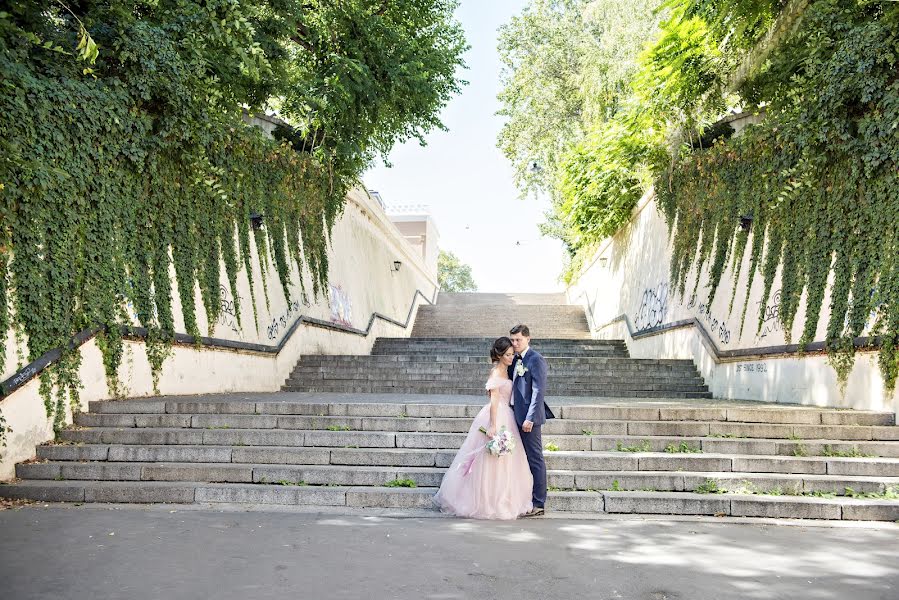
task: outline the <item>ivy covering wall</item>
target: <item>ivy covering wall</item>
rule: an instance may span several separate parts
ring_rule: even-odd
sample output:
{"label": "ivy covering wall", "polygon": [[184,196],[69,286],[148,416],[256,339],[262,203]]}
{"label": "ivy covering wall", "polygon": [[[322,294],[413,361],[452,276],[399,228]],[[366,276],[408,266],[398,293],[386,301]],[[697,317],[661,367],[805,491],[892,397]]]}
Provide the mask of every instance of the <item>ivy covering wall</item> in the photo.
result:
{"label": "ivy covering wall", "polygon": [[[639,196],[653,186],[673,237],[672,284],[683,294],[690,274],[710,273],[710,289],[694,290],[713,300],[726,267],[732,264],[735,282],[748,253],[746,295],[757,279],[763,287],[762,311],[778,273],[782,287],[778,315],[788,336],[804,301],[800,349],[815,340],[822,312],[829,311],[824,342],[842,385],[854,364],[855,339],[865,334],[879,347],[879,362],[888,390],[894,390],[899,372],[899,3],[880,0],[667,0],[653,5],[641,0],[617,2],[617,10],[634,12],[635,18],[624,23],[606,18],[586,42],[576,36],[558,37],[561,56],[586,54],[639,22],[654,29],[635,34],[650,41],[639,53],[631,48],[632,68],[626,72],[581,68],[592,61],[574,63],[565,97],[580,98],[615,73],[619,95],[614,107],[603,113],[579,111],[582,136],[558,135],[552,138],[557,162],[542,184],[551,187],[555,207],[546,231],[566,242],[573,257],[564,276],[569,283],[577,277],[583,260],[591,256],[598,241],[611,235],[629,220]],[[538,140],[541,132],[567,132],[560,124],[542,122],[529,126],[527,116],[548,108],[533,94],[537,107],[506,102],[511,115],[520,105],[520,138]],[[721,119],[736,111],[764,112],[764,121],[735,137]],[[573,24],[593,3],[588,0],[568,0],[553,18],[561,21],[570,13]],[[530,63],[512,64],[511,82],[534,71]],[[746,300],[742,298],[741,327],[764,316],[746,314]],[[552,72],[542,77],[551,90],[558,83]],[[533,0],[525,15],[548,2]],[[526,153],[506,153],[520,163]]]}
{"label": "ivy covering wall", "polygon": [[[14,330],[19,340],[20,362],[33,361],[52,348],[67,348],[72,335],[88,327],[102,327],[97,337],[111,392],[123,390],[116,373],[123,357],[123,326],[131,323],[130,311],[149,332],[147,351],[155,379],[169,351],[175,332],[173,301],[177,294],[187,333],[200,337],[194,297],[197,287],[208,324],[216,321],[220,307],[220,281],[227,280],[235,303],[238,272],[250,278],[253,314],[272,292],[253,280],[253,254],[264,272],[270,260],[276,267],[285,296],[307,276],[312,286],[301,293],[317,296],[327,283],[329,233],[343,206],[347,190],[375,154],[386,152],[394,143],[442,126],[436,115],[461,85],[456,73],[465,46],[451,0],[422,0],[398,6],[388,2],[190,1],[35,2],[18,0],[0,12],[0,367],[6,352],[6,331]],[[64,423],[66,401],[78,406],[80,353],[69,349],[41,378],[41,393],[57,428]],[[275,107],[295,126],[276,131],[277,142],[246,123],[243,114]],[[262,228],[253,227],[251,214],[262,215]]]}
{"label": "ivy covering wall", "polygon": [[[886,3],[827,0],[811,3],[798,30],[771,58],[767,67],[745,84],[743,94],[751,101],[767,100],[766,119],[737,137],[715,144],[712,148],[682,155],[672,169],[655,181],[659,204],[674,232],[671,277],[682,293],[690,270],[710,269],[709,302],[714,297],[726,265],[734,265],[734,278],[739,277],[744,254],[749,253],[747,296],[756,275],[762,279],[764,308],[778,271],[782,285],[779,317],[788,336],[805,292],[805,313],[799,348],[814,340],[822,310],[829,309],[825,341],[832,364],[844,384],[854,361],[853,339],[867,331],[880,338],[879,364],[889,390],[895,387],[899,365],[899,81],[899,6]],[[829,306],[823,304],[829,276],[833,283]],[[748,229],[740,227],[741,217],[753,219]],[[759,329],[764,315],[758,314]]]}

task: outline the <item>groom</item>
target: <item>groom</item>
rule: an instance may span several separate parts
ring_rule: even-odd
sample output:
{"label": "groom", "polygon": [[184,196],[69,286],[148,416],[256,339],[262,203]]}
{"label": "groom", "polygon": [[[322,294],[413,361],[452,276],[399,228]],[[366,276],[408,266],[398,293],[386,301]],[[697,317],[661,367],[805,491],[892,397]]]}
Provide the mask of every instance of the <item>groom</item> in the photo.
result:
{"label": "groom", "polygon": [[513,391],[511,403],[533,478],[533,509],[523,516],[538,516],[544,514],[547,491],[546,472],[541,435],[542,425],[549,419],[554,418],[554,414],[544,402],[547,374],[547,364],[544,358],[534,350],[529,348],[530,336],[529,328],[525,325],[517,325],[510,330],[510,338],[516,355],[509,369],[509,376],[513,383]]}

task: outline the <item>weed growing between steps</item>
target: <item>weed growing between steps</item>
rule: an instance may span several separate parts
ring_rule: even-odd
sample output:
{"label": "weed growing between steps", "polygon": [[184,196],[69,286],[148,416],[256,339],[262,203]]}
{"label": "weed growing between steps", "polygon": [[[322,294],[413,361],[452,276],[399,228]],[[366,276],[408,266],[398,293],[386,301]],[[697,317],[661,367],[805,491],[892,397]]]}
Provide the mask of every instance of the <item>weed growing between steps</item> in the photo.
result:
{"label": "weed growing between steps", "polygon": [[545,445],[544,448],[546,451],[553,452],[560,451],[560,447],[556,444],[551,442]]}
{"label": "weed growing between steps", "polygon": [[692,446],[686,442],[682,442],[676,446],[673,444],[668,444],[665,448],[665,453],[701,453],[703,452],[701,448]]}
{"label": "weed growing between steps", "polygon": [[858,492],[850,487],[846,487],[844,491],[845,495],[852,498],[867,499],[890,500],[899,500],[899,486],[887,486],[883,492],[870,493]]}
{"label": "weed growing between steps", "polygon": [[827,457],[838,457],[867,458],[877,456],[873,454],[862,453],[857,446],[853,446],[850,450],[834,450],[831,445],[824,445],[823,449],[820,455]]}
{"label": "weed growing between steps", "polygon": [[899,500],[899,486],[887,486],[883,492],[858,492],[850,487],[846,487],[841,491],[827,491],[823,490],[801,491],[789,487],[783,488],[779,486],[771,489],[760,489],[750,481],[746,480],[741,481],[739,487],[728,486],[723,488],[718,480],[709,478],[692,490],[696,494],[738,494],[749,495],[806,497],[827,498],[831,499],[840,496],[862,499],[889,500]]}
{"label": "weed growing between steps", "polygon": [[652,448],[650,442],[647,440],[642,440],[639,444],[630,446],[626,446],[620,441],[617,442],[616,447],[616,451],[621,452],[652,452]]}
{"label": "weed growing between steps", "polygon": [[395,487],[412,488],[416,488],[417,484],[414,480],[410,479],[395,479],[385,483],[385,487]]}

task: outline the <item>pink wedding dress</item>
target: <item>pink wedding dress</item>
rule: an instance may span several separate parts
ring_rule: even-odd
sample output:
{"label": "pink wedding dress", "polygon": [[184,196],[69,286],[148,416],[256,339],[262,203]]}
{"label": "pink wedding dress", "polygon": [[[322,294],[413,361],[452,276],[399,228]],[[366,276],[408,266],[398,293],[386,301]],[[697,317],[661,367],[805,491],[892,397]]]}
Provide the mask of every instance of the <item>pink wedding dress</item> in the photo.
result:
{"label": "pink wedding dress", "polygon": [[479,428],[490,429],[490,402],[483,407],[473,421],[467,437],[442,480],[441,486],[433,500],[442,512],[470,518],[505,520],[514,519],[532,509],[533,480],[514,415],[509,403],[512,392],[512,383],[508,378],[489,377],[485,389],[490,390],[493,401],[498,401],[496,428],[498,432],[503,425],[514,435],[515,446],[511,454],[499,457],[489,454],[485,448],[488,438]]}

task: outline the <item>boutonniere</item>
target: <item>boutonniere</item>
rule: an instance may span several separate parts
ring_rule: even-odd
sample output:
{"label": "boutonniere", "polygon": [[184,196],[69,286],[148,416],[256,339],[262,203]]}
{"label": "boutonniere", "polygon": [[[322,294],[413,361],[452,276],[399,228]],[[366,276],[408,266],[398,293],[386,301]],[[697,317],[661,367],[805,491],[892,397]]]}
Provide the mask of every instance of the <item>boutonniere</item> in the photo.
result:
{"label": "boutonniere", "polygon": [[528,369],[524,366],[523,361],[520,360],[516,365],[515,374],[519,377],[524,376]]}

